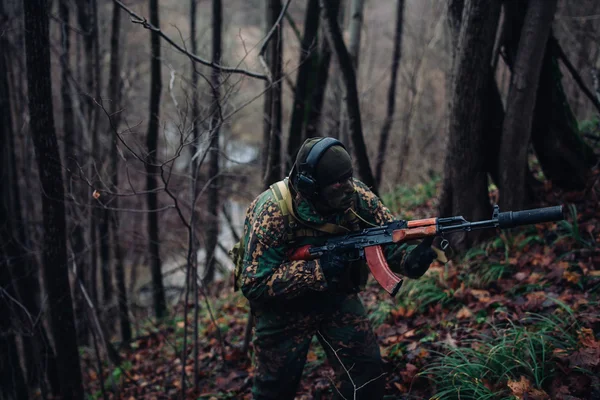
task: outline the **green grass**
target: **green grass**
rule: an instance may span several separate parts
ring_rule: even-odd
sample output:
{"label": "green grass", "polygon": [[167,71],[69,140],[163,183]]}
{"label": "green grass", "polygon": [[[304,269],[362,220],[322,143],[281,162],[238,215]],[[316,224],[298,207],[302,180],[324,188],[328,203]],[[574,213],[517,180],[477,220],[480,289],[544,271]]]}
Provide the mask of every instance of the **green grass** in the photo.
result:
{"label": "green grass", "polygon": [[410,279],[405,281],[398,298],[398,305],[411,309],[416,309],[420,312],[425,312],[430,305],[440,304],[444,306],[448,305],[454,301],[454,290],[447,286],[445,274],[434,271],[430,271],[418,280]]}
{"label": "green grass", "polygon": [[580,245],[584,247],[591,248],[595,247],[595,240],[593,236],[589,234],[590,238],[585,237],[583,233],[581,232],[577,217],[577,208],[572,204],[567,207],[571,216],[571,222],[564,220],[559,222],[559,235],[555,242],[557,242],[566,238],[570,238]]}
{"label": "green grass", "polygon": [[551,315],[527,314],[526,318],[518,323],[508,321],[502,324],[490,325],[488,330],[475,339],[462,342],[461,347],[450,349],[447,354],[438,353],[437,361],[426,368],[420,373],[429,377],[436,388],[436,394],[433,398],[438,400],[475,399],[513,400],[514,396],[507,385],[509,381],[519,381],[521,377],[526,377],[535,389],[542,390],[548,387],[558,370],[556,359],[552,356],[555,350],[573,351],[577,345],[577,332],[580,327],[572,310],[564,304],[555,300],[559,308]]}
{"label": "green grass", "polygon": [[383,203],[395,213],[408,209],[414,208],[424,204],[436,195],[437,186],[441,179],[441,177],[437,176],[426,182],[411,186],[399,185],[391,192],[381,196]]}

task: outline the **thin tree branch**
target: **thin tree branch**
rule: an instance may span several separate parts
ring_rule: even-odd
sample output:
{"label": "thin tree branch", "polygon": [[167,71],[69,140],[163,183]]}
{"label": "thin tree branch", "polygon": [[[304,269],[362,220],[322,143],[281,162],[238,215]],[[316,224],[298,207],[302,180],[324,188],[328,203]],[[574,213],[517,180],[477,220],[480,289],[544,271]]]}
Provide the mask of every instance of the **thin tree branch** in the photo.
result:
{"label": "thin tree branch", "polygon": [[[187,51],[162,32],[160,28],[153,25],[144,18],[140,16],[126,6],[119,0],[113,0],[119,7],[129,14],[132,18],[131,22],[139,24],[147,29],[155,32],[166,41],[178,50],[200,64],[216,69],[222,72],[234,74],[240,74],[263,80],[269,80],[268,76],[249,71],[242,69],[223,66],[216,63],[205,60],[198,56]],[[268,43],[269,36],[265,39]],[[288,0],[288,5],[289,3],[291,0]]]}
{"label": "thin tree branch", "polygon": [[271,28],[264,40],[259,52],[259,59],[263,67],[267,73],[266,77],[269,83],[273,83],[272,75],[264,57],[264,54],[266,50],[268,42],[269,42],[275,31],[280,25],[283,18],[286,14],[287,9],[292,1],[288,0],[282,10],[276,21]]}

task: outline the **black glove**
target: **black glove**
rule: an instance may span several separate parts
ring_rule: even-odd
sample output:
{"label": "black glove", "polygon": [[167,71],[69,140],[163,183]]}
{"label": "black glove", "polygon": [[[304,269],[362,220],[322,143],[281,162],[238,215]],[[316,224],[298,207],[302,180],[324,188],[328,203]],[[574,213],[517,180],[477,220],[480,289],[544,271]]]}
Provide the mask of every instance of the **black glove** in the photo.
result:
{"label": "black glove", "polygon": [[420,278],[428,269],[431,263],[436,259],[437,255],[435,251],[431,247],[433,240],[433,236],[425,239],[410,252],[405,259],[404,268],[406,276],[410,278]]}
{"label": "black glove", "polygon": [[326,279],[328,283],[335,283],[339,281],[339,277],[346,268],[346,261],[344,257],[338,253],[334,252],[327,252],[320,257],[320,262],[321,268]]}

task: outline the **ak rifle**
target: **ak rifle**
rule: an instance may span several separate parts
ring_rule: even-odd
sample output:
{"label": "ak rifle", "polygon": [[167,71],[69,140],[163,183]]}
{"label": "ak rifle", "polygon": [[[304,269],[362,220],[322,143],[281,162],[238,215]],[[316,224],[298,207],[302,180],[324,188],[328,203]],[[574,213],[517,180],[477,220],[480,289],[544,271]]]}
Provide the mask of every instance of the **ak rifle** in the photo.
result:
{"label": "ak rifle", "polygon": [[[359,231],[337,236],[328,237],[323,245],[319,246],[306,245],[291,251],[290,260],[312,260],[320,257],[327,252],[353,253],[362,259],[366,259],[367,264],[376,281],[392,296],[396,295],[402,284],[402,279],[390,270],[381,247],[386,245],[402,243],[413,240],[436,236],[444,237],[444,235],[456,232],[467,232],[484,229],[507,229],[519,226],[564,220],[563,205],[519,211],[500,212],[499,207],[495,204],[492,219],[488,220],[469,222],[461,216],[438,218],[431,218],[407,221],[399,220],[377,227],[369,228]],[[445,249],[449,242],[444,239],[441,248]]]}

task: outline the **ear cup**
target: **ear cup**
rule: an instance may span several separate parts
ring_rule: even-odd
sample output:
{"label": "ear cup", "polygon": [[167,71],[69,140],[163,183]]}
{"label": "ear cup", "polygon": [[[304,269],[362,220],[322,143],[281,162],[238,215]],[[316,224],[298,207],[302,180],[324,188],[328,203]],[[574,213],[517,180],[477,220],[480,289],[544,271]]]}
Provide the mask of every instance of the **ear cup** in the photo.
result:
{"label": "ear cup", "polygon": [[317,185],[316,181],[311,177],[302,172],[297,175],[296,187],[299,192],[303,195],[308,198],[314,198],[317,194]]}

